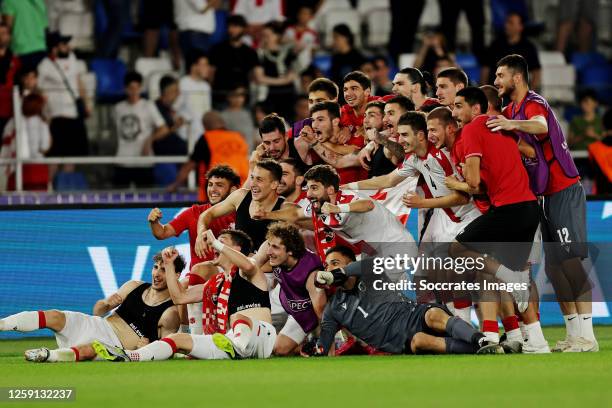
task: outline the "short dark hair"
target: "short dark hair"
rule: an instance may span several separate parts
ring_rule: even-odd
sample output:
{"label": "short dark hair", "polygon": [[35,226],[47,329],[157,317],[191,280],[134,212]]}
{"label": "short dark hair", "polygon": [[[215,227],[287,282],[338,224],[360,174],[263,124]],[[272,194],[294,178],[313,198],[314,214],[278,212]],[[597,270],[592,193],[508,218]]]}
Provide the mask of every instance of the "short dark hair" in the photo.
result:
{"label": "short dark hair", "polygon": [[374,100],[369,102],[368,102],[366,106],[366,110],[370,108],[375,108],[379,109],[381,113],[384,113],[384,108],[385,104],[383,101],[379,100]]}
{"label": "short dark hair", "polygon": [[354,251],[347,246],[343,245],[337,245],[333,247],[326,250],[325,254],[326,258],[329,254],[337,252],[354,262],[356,261],[356,257]]}
{"label": "short dark hair", "polygon": [[177,84],[178,82],[176,78],[170,75],[164,75],[160,80],[159,84],[160,92],[162,95],[164,91],[170,86]]}
{"label": "short dark hair", "polygon": [[324,101],[318,103],[311,107],[310,111],[311,117],[315,113],[321,111],[327,111],[331,119],[335,119],[340,118],[340,107],[338,103],[330,101]]}
{"label": "short dark hair", "polygon": [[265,23],[263,27],[265,29],[269,29],[277,35],[282,36],[284,29],[283,23],[282,23],[278,21],[270,21],[266,23]]}
{"label": "short dark hair", "polygon": [[227,26],[232,25],[240,26],[243,27],[247,27],[247,22],[244,16],[237,14],[236,14],[228,16],[226,22]]}
{"label": "short dark hair", "polygon": [[354,35],[351,30],[349,26],[346,24],[342,23],[337,25],[333,27],[332,31],[335,35],[336,34],[340,35],[346,38],[350,45],[353,46],[354,44]]}
{"label": "short dark hair", "polygon": [[346,82],[351,81],[355,81],[360,84],[360,85],[364,90],[370,88],[371,88],[371,81],[369,77],[364,73],[360,71],[353,71],[344,76],[342,83],[344,85]]}
{"label": "short dark hair", "polygon": [[458,91],[456,96],[460,96],[464,98],[466,102],[469,106],[479,105],[481,110],[482,114],[486,113],[488,108],[488,101],[484,91],[477,87],[469,86]]}
{"label": "short dark hair", "polygon": [[282,117],[281,117],[275,113],[270,114],[265,116],[262,121],[259,128],[259,133],[261,137],[265,133],[274,132],[276,130],[280,132],[280,133],[284,135],[286,131],[286,126],[285,122]]}
{"label": "short dark hair", "polygon": [[454,67],[449,67],[442,70],[437,74],[437,78],[447,78],[455,85],[461,83],[465,86],[469,85],[468,84],[468,78],[466,73],[462,70],[458,68]]}
{"label": "short dark hair", "polygon": [[306,253],[305,243],[297,226],[286,222],[279,221],[272,224],[268,227],[268,231],[265,238],[268,240],[273,237],[279,238],[286,248],[287,252],[291,252],[294,258],[299,259]]}
{"label": "short dark hair", "polygon": [[408,76],[411,83],[414,84],[419,83],[421,90],[421,94],[427,95],[431,86],[432,79],[430,74],[426,72],[421,72],[418,68],[408,67],[400,70],[398,73]]}
{"label": "short dark hair", "polygon": [[419,110],[422,112],[427,113],[429,113],[439,107],[441,107],[445,106],[437,102],[435,102],[433,103],[425,104],[421,106]]}
{"label": "short dark hair", "polygon": [[337,172],[332,166],[325,164],[320,164],[314,166],[307,171],[304,176],[307,181],[312,181],[319,182],[325,187],[333,186],[336,191],[339,191],[340,180],[339,176]]}
{"label": "short dark hair", "polygon": [[484,85],[479,87],[485,94],[487,98],[488,102],[496,111],[501,112],[503,102],[501,97],[499,97],[498,90],[494,86],[490,85]]}
{"label": "short dark hair", "polygon": [[524,26],[525,16],[521,13],[520,13],[517,11],[509,11],[506,15],[505,19],[506,21],[512,16],[518,16],[520,20],[521,24],[523,24]]}
{"label": "short dark hair", "polygon": [[596,92],[593,88],[587,88],[580,90],[577,94],[577,99],[578,103],[579,103],[586,99],[593,99],[593,100],[598,102],[598,96]]}
{"label": "short dark hair", "polygon": [[253,249],[253,242],[249,235],[244,232],[245,231],[240,230],[224,229],[219,232],[218,236],[225,235],[223,234],[229,235],[233,243],[234,244],[240,247],[240,252],[245,256],[251,253]]}
{"label": "short dark hair", "polygon": [[210,169],[206,174],[206,179],[209,180],[213,177],[223,178],[230,182],[230,186],[240,186],[240,176],[230,167],[226,165],[217,165]]}
{"label": "short dark hair", "polygon": [[[181,255],[179,254],[175,259],[173,263],[175,269],[175,273],[180,274],[183,270],[185,268],[186,264],[185,258]],[[163,265],[163,260],[161,252],[157,252],[153,257],[153,262],[155,263],[159,263]]]}
{"label": "short dark hair", "polygon": [[432,120],[436,119],[440,121],[444,126],[452,125],[457,126],[457,122],[452,116],[452,110],[445,106],[437,107],[430,112],[429,112],[427,116],[427,120]]}
{"label": "short dark hair", "polygon": [[256,163],[255,166],[269,171],[272,177],[276,181],[280,181],[282,177],[282,168],[278,162],[272,159],[265,159]]}
{"label": "short dark hair", "polygon": [[400,106],[404,111],[404,112],[411,111],[415,110],[415,106],[413,102],[408,98],[402,95],[396,95],[390,99],[386,101],[386,104],[396,104]]}
{"label": "short dark hair", "polygon": [[511,54],[502,58],[497,62],[496,67],[498,68],[504,66],[510,69],[515,73],[521,74],[523,78],[525,83],[529,84],[529,70],[527,62],[525,58],[518,54]]}
{"label": "short dark hair", "polygon": [[305,172],[304,166],[303,166],[302,162],[297,160],[297,159],[291,157],[287,157],[289,158],[282,159],[278,162],[281,164],[287,164],[291,166],[294,170],[296,176],[303,176]]}
{"label": "short dark hair", "polygon": [[141,86],[143,82],[143,78],[141,74],[135,71],[130,71],[125,74],[124,79],[124,86],[128,86],[129,84],[133,82],[138,82]]}
{"label": "short dark hair", "polygon": [[427,134],[426,116],[424,113],[415,111],[409,111],[402,114],[399,119],[398,123],[398,127],[403,125],[404,126],[410,126],[414,133],[421,131]]}
{"label": "short dark hair", "polygon": [[195,55],[191,56],[187,62],[187,66],[188,66],[190,70],[193,66],[199,62],[199,60],[203,58],[209,61],[209,59],[207,55],[203,53],[196,53]]}
{"label": "short dark hair", "polygon": [[311,82],[308,88],[307,92],[309,93],[318,91],[322,91],[326,93],[330,99],[337,99],[339,91],[338,86],[334,82],[329,79],[325,78],[317,78]]}

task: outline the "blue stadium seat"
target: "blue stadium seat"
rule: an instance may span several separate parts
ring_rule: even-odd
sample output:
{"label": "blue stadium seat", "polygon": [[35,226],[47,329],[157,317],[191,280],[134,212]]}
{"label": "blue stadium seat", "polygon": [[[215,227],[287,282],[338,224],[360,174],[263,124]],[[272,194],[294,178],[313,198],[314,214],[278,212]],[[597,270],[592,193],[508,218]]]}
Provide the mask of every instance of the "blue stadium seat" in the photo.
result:
{"label": "blue stadium seat", "polygon": [[576,52],[571,55],[571,63],[575,68],[578,73],[579,77],[586,68],[598,65],[602,65],[607,63],[605,56],[599,53],[595,52],[590,52],[584,53]]}
{"label": "blue stadium seat", "polygon": [[466,73],[471,84],[478,84],[480,77],[480,67],[476,58],[473,54],[457,54],[455,57],[457,63]]}
{"label": "blue stadium seat", "polygon": [[211,36],[209,41],[211,45],[214,45],[221,42],[225,40],[227,35],[227,25],[226,21],[228,16],[228,12],[224,10],[217,10],[215,13],[215,17],[216,23],[214,32]]}
{"label": "blue stadium seat", "polygon": [[95,73],[97,82],[97,99],[101,102],[115,102],[121,99],[124,95],[123,79],[127,70],[125,63],[121,60],[115,59],[93,59],[90,64],[91,70]]}
{"label": "blue stadium seat", "polygon": [[331,55],[327,54],[317,54],[313,59],[313,63],[321,72],[324,76],[328,76],[329,75],[329,71],[331,67]]}
{"label": "blue stadium seat", "polygon": [[592,66],[585,68],[581,79],[580,84],[583,87],[589,87],[595,89],[601,101],[607,104],[612,104],[612,64]]}
{"label": "blue stadium seat", "polygon": [[77,172],[65,173],[67,172],[58,172],[55,176],[53,184],[54,184],[54,190],[59,192],[60,191],[80,191],[87,190],[89,187],[86,179],[83,173]]}

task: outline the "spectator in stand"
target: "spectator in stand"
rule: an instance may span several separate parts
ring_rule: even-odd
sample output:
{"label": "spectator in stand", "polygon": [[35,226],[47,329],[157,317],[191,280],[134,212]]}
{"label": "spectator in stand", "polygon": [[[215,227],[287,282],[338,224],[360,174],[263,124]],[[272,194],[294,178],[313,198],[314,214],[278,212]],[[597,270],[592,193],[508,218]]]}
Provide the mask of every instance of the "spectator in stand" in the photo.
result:
{"label": "spectator in stand", "polygon": [[594,35],[596,31],[600,10],[600,0],[560,0],[558,8],[558,17],[556,45],[556,50],[565,53],[568,47],[568,43],[572,33],[576,33],[577,52],[587,52],[592,51]]}
{"label": "spectator in stand", "polygon": [[97,36],[96,41],[97,55],[102,58],[116,59],[118,54],[119,48],[121,44],[121,39],[124,28],[130,17],[130,3],[122,0],[101,0],[100,2],[103,8],[106,19],[106,26],[100,27],[96,27]]}
{"label": "spectator in stand", "polygon": [[183,164],[174,182],[168,186],[168,191],[174,191],[186,181],[189,174],[192,170],[197,170],[198,185],[200,186],[199,201],[204,201],[206,197],[206,174],[208,170],[220,164],[226,164],[240,176],[241,183],[245,182],[249,172],[248,155],[248,147],[241,134],[234,131],[227,130],[225,122],[219,112],[213,110],[206,113],[203,118],[205,133],[197,142],[187,162]]}
{"label": "spectator in stand", "polygon": [[[117,157],[132,157],[151,156],[153,142],[167,135],[169,131],[162,116],[153,102],[147,100],[141,97],[143,77],[136,72],[128,72],[124,79],[125,90],[127,98],[115,106],[113,115],[118,142]],[[153,183],[152,165],[132,164],[125,163],[115,166],[114,185],[118,187],[127,187],[131,184],[141,187],[150,187]]]}
{"label": "spectator in stand", "polygon": [[245,16],[247,23],[247,32],[253,45],[259,45],[260,39],[266,24],[271,22],[284,20],[283,6],[281,0],[236,0],[232,12],[233,14]]}
{"label": "spectator in stand", "polygon": [[188,75],[183,76],[179,82],[180,95],[178,105],[178,111],[183,112],[189,120],[189,126],[185,126],[180,128],[178,133],[181,138],[189,143],[194,142],[203,134],[204,130],[201,119],[205,113],[212,109],[212,91],[208,79],[210,75],[210,67],[208,59],[205,55],[199,55],[189,62],[189,68]]}
{"label": "spectator in stand", "polygon": [[393,83],[389,77],[390,73],[390,68],[387,59],[382,55],[376,55],[372,60],[374,67],[374,71],[372,79],[373,92],[372,94],[376,96],[385,96],[392,93]]}
{"label": "spectator in stand", "polygon": [[589,158],[593,164],[595,187],[594,194],[608,194],[612,193],[612,108],[609,108],[604,114],[602,119],[603,129],[602,140],[591,143],[588,148],[589,152]]}
{"label": "spectator in stand", "polygon": [[219,6],[220,0],[174,0],[174,11],[175,21],[179,31],[179,41],[186,67],[197,55],[207,53],[211,47],[210,40],[210,36],[214,33],[216,24],[215,15],[215,9]]}
{"label": "spectator in stand", "polygon": [[333,39],[332,48],[333,50],[329,78],[336,83],[342,83],[343,78],[349,73],[358,69],[364,63],[365,58],[354,46],[354,36],[347,24],[338,24],[333,29]]}
{"label": "spectator in stand", "polygon": [[212,47],[210,54],[210,63],[212,67],[211,74],[213,86],[213,100],[216,108],[218,108],[225,104],[229,92],[237,86],[242,86],[248,89],[250,82],[250,77],[254,70],[259,64],[259,60],[256,52],[250,47],[243,42],[243,39],[247,23],[244,17],[240,15],[233,15],[228,17],[227,22],[227,29],[228,39],[225,41]]}
{"label": "spectator in stand", "polygon": [[281,22],[272,22],[266,24],[262,32],[262,40],[261,47],[259,51],[260,59],[260,66],[255,67],[255,78],[259,86],[263,85],[267,87],[267,95],[266,102],[271,106],[274,111],[287,118],[292,116],[293,105],[296,93],[294,83],[297,78],[295,72],[291,69],[292,64],[296,57],[291,47],[281,44],[283,30]]}
{"label": "spectator in stand", "polygon": [[603,135],[603,127],[602,118],[598,112],[599,103],[596,92],[592,89],[587,89],[578,93],[578,100],[582,113],[573,117],[570,124],[569,129],[568,144],[571,150],[587,150],[589,145],[594,142],[602,139]]}
{"label": "spectator in stand", "polygon": [[[174,16],[174,11],[173,0],[148,0],[142,2],[142,11],[140,23],[144,31],[143,36],[143,52],[145,57],[155,57],[157,54],[160,35],[160,29],[165,26],[168,30],[168,42],[173,68],[177,71],[180,67],[181,53],[179,43],[179,37]],[[118,4],[122,0],[113,0]]]}
{"label": "spectator in stand", "polygon": [[38,65],[46,56],[45,30],[48,26],[47,8],[44,0],[31,0],[27,1],[19,0],[3,0],[0,7],[3,23],[9,27],[12,36],[11,49],[13,53],[19,57],[23,66],[36,68]]}
{"label": "spectator in stand", "polygon": [[[63,157],[68,156],[87,156],[89,152],[89,144],[84,119],[91,112],[85,103],[85,89],[81,77],[85,72],[69,45],[71,37],[56,32],[48,34],[48,41],[49,55],[38,66],[39,85],[41,89],[52,103],[46,104],[47,116],[51,119],[50,128],[53,141],[49,156]],[[74,170],[74,165],[64,165],[64,172],[70,172]]]}
{"label": "spectator in stand", "polygon": [[284,42],[292,44],[297,58],[294,64],[294,68],[297,72],[301,72],[305,70],[311,65],[313,53],[318,46],[318,36],[316,32],[310,28],[310,24],[313,18],[313,11],[311,7],[307,6],[301,6],[298,12],[296,24],[290,26],[285,30],[284,37]]}
{"label": "spectator in stand", "polygon": [[153,150],[155,155],[160,156],[178,156],[187,154],[187,144],[178,134],[179,129],[186,127],[186,121],[174,107],[179,97],[180,93],[178,82],[176,78],[170,75],[166,75],[161,78],[160,83],[160,96],[155,103],[159,112],[164,119],[168,132],[164,135],[156,139],[153,143]]}
{"label": "spectator in stand", "polygon": [[528,39],[523,35],[524,29],[524,22],[521,14],[514,12],[510,12],[507,16],[505,20],[504,32],[491,43],[486,53],[485,65],[482,64],[480,82],[483,84],[492,84],[495,79],[495,73],[497,61],[509,54],[518,54],[523,56],[527,61],[529,68],[530,86],[535,89],[538,89],[541,81],[541,67],[536,46]]}
{"label": "spectator in stand", "polygon": [[447,47],[445,38],[443,34],[437,31],[429,30],[424,35],[422,44],[418,52],[414,62],[414,66],[422,71],[432,72],[436,69],[437,65],[440,60],[449,60],[453,62],[451,66],[455,65],[454,60]]}
{"label": "spectator in stand", "polygon": [[308,98],[305,94],[301,94],[296,97],[294,107],[294,111],[293,122],[298,122],[310,117],[310,113],[309,109]]}
{"label": "spectator in stand", "polygon": [[0,23],[0,135],[1,135],[5,125],[10,120],[13,115],[13,102],[12,100],[13,86],[16,81],[16,77],[20,67],[20,63],[18,59],[9,48],[11,40],[10,31],[7,25]]}
{"label": "spectator in stand", "polygon": [[446,57],[444,57],[437,60],[436,63],[435,67],[433,71],[433,77],[437,77],[439,73],[447,68],[456,67],[458,66],[450,54]]}
{"label": "spectator in stand", "polygon": [[26,96],[32,93],[37,93],[42,95],[46,98],[43,94],[38,85],[38,71],[34,68],[24,68],[19,71],[19,82],[21,94],[22,96]]}
{"label": "spectator in stand", "polygon": [[249,152],[256,147],[258,141],[256,137],[256,132],[257,130],[254,125],[252,115],[246,107],[247,97],[247,91],[243,86],[238,86],[229,93],[227,106],[221,113],[221,115],[227,125],[228,130],[236,131],[240,133],[248,145],[249,149]]}
{"label": "spectator in stand", "polygon": [[484,0],[465,0],[461,1],[451,0],[438,0],[439,2],[441,17],[441,22],[440,26],[443,34],[446,39],[449,50],[454,53],[456,46],[456,33],[459,16],[462,10],[465,12],[471,31],[471,51],[476,57],[481,67],[485,61],[484,26],[485,28],[484,4]]}
{"label": "spectator in stand", "polygon": [[413,0],[409,1],[403,0],[390,0],[391,16],[391,30],[388,49],[391,57],[397,65],[399,55],[406,53],[412,53],[416,31],[418,27],[420,18],[424,8],[425,0]]}
{"label": "spectator in stand", "polygon": [[324,0],[292,0],[290,1],[285,1],[284,4],[285,16],[290,24],[295,24],[298,19],[298,15],[302,7],[309,7],[314,15],[319,9],[324,2]]}
{"label": "spectator in stand", "polygon": [[318,69],[313,65],[311,65],[305,70],[300,73],[300,86],[299,93],[307,93],[310,85],[315,79],[322,77],[322,75]]}

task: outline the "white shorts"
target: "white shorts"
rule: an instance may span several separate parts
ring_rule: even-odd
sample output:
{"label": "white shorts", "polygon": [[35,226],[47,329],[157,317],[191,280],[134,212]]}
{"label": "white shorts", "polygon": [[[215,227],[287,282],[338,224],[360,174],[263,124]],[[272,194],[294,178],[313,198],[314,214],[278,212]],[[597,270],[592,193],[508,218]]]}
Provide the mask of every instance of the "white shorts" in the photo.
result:
{"label": "white shorts", "polygon": [[423,237],[422,242],[449,243],[455,240],[456,236],[460,234],[470,223],[481,215],[481,212],[476,208],[475,208],[463,217],[462,222],[456,222],[452,221],[442,208],[436,208],[431,218]]}
{"label": "white shorts", "polygon": [[119,339],[115,333],[111,325],[102,317],[89,315],[78,312],[66,311],[61,311],[65,316],[65,325],[63,329],[55,334],[57,344],[59,348],[65,348],[88,344],[96,340],[118,347],[123,347]]}
{"label": "white shorts", "polygon": [[[242,359],[251,358],[265,359],[270,357],[272,353],[276,339],[276,331],[273,326],[269,323],[251,319],[252,325],[252,330],[249,342],[244,350],[234,347],[237,353]],[[199,359],[230,359],[229,355],[217,348],[212,339],[213,335],[191,335],[193,343],[192,350],[190,356]],[[226,337],[231,341],[235,338],[231,330],[226,333]]]}
{"label": "white shorts", "polygon": [[289,337],[292,340],[298,345],[302,343],[306,339],[307,335],[297,321],[292,317],[294,316],[289,315],[285,324],[279,334]]}

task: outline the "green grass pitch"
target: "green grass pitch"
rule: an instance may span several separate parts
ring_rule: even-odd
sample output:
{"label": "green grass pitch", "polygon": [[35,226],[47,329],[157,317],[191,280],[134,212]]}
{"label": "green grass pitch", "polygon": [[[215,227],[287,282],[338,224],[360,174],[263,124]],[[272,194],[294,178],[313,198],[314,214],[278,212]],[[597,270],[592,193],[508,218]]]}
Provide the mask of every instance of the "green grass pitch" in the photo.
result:
{"label": "green grass pitch", "polygon": [[[29,363],[23,360],[23,350],[40,346],[55,347],[53,339],[29,339],[14,341],[0,341],[0,387],[72,387],[76,389],[76,402],[55,402],[49,406],[117,408],[122,407],[220,407],[433,407],[482,406],[545,407],[603,407],[612,405],[612,326],[596,326],[600,353],[496,356],[364,356],[329,358],[276,358],[268,360],[219,361],[189,361],[181,360],[145,363],[120,363],[98,362],[43,364]],[[545,335],[551,344],[564,335],[564,328],[546,328]],[[0,406],[46,406],[45,402],[22,402],[0,403]]]}

